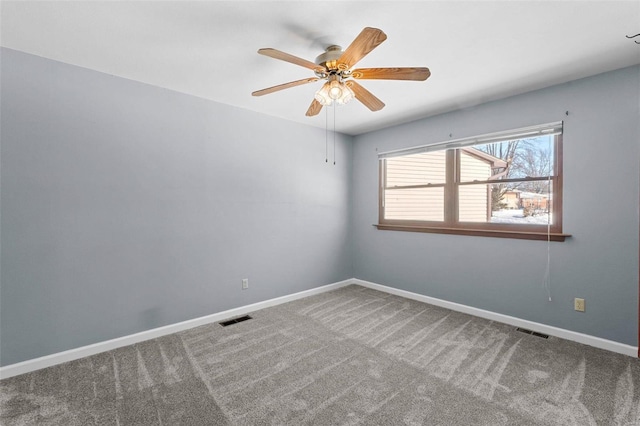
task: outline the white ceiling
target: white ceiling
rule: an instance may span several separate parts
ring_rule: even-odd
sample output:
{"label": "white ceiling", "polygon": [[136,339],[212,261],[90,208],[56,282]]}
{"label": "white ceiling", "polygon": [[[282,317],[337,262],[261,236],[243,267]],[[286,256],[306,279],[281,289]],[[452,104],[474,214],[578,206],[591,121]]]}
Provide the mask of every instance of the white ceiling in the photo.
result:
{"label": "white ceiling", "polygon": [[425,116],[432,115],[640,63],[640,46],[624,36],[640,33],[640,1],[537,1],[415,1],[411,2],[329,1],[197,1],[93,1],[79,2],[57,1],[2,1],[0,43],[6,47],[267,114],[324,128],[325,113],[309,119],[304,114],[321,82],[300,86],[261,97],[251,97],[254,90],[313,76],[312,70],[256,54],[257,49],[268,46],[313,61],[327,45],[338,44],[345,48],[366,25],[382,29],[389,38],[358,63],[357,67],[428,66],[433,74],[426,82],[361,80],[361,84],[387,104],[381,112],[371,112],[356,100],[336,109],[336,129],[349,134],[358,134]]}

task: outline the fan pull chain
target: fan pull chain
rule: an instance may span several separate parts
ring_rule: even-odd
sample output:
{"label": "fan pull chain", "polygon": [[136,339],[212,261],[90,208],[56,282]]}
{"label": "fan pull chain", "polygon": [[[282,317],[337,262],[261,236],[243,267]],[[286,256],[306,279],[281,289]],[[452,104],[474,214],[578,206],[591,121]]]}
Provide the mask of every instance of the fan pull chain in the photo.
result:
{"label": "fan pull chain", "polygon": [[333,106],[333,140],[334,144],[333,151],[334,159],[333,163],[335,166],[336,162],[336,104],[334,101]]}
{"label": "fan pull chain", "polygon": [[328,163],[328,111],[326,107],[325,110],[325,162]]}

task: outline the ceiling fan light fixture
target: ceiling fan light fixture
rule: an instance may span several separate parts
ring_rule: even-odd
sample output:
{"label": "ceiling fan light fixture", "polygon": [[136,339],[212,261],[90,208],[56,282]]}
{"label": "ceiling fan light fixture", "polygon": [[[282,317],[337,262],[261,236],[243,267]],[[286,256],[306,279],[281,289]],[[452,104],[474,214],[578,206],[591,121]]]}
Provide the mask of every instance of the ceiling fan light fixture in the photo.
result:
{"label": "ceiling fan light fixture", "polygon": [[320,90],[318,90],[315,94],[315,98],[318,102],[324,106],[326,106],[331,105],[333,100],[332,99],[329,92],[329,83],[327,82],[322,86]]}
{"label": "ceiling fan light fixture", "polygon": [[341,82],[340,84],[339,82],[341,92],[340,96],[336,99],[335,99],[337,103],[342,105],[347,103],[352,99],[356,96],[355,95],[351,88],[343,82]]}
{"label": "ceiling fan light fixture", "polygon": [[328,82],[324,84],[320,90],[316,92],[315,99],[323,105],[326,106],[330,105],[335,101],[337,104],[342,105],[347,103],[354,97],[354,93],[351,88],[341,81],[335,76],[331,76]]}
{"label": "ceiling fan light fixture", "polygon": [[335,80],[334,80],[329,83],[329,95],[331,99],[336,100],[340,99],[342,97],[343,91],[339,82]]}

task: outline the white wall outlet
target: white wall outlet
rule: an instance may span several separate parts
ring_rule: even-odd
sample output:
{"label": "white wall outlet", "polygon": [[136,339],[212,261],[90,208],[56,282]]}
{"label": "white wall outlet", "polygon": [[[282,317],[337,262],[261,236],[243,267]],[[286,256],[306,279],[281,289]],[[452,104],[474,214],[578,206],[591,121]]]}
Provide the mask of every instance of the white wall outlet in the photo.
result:
{"label": "white wall outlet", "polygon": [[574,301],[574,307],[575,311],[584,312],[585,310],[585,300],[582,298],[575,298]]}
{"label": "white wall outlet", "polygon": [[248,289],[249,287],[249,280],[247,279],[242,279],[242,289]]}

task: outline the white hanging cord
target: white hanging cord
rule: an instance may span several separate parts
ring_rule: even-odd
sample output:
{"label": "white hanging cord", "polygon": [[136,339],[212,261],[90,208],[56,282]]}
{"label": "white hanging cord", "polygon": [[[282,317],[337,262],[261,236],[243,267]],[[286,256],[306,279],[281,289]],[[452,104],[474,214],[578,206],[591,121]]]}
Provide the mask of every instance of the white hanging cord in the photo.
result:
{"label": "white hanging cord", "polygon": [[325,110],[325,162],[328,163],[328,111],[326,107]]}
{"label": "white hanging cord", "polygon": [[[548,166],[548,179],[547,183],[548,185],[547,194],[548,196],[546,204],[547,210],[547,257],[546,270],[544,278],[544,286],[547,291],[548,299],[550,303],[552,300],[551,294],[550,271],[550,256],[551,240],[550,236],[551,224],[551,199],[552,195],[551,188],[551,159],[551,155],[549,155]],[[551,153],[552,144],[551,143],[551,137],[549,137],[548,151]],[[553,155],[554,159],[556,154],[554,151]]]}
{"label": "white hanging cord", "polygon": [[334,157],[333,162],[334,166],[336,163],[336,102],[334,102],[333,105],[333,144],[334,142],[333,153]]}
{"label": "white hanging cord", "polygon": [[547,257],[546,270],[544,280],[544,286],[547,292],[549,302],[553,301],[552,300],[551,294],[550,271],[550,225],[548,222],[547,241]]}

